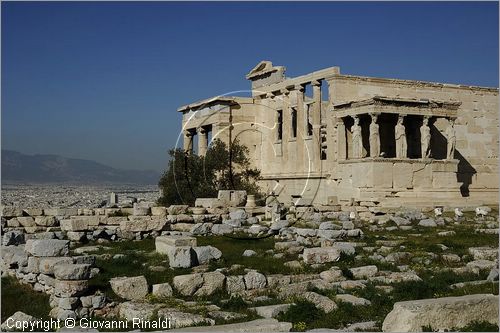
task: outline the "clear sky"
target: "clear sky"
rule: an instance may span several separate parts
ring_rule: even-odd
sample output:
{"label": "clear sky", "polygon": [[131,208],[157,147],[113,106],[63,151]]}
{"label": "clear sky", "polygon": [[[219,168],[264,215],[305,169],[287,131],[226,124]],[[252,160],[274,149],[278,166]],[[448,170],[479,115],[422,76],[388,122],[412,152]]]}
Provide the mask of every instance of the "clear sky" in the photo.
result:
{"label": "clear sky", "polygon": [[287,67],[287,76],[294,76],[331,66],[340,66],[341,73],[498,87],[498,2],[397,3],[335,2],[300,3],[219,3],[122,2],[14,3],[2,2],[2,148],[29,153],[52,153],[71,157],[91,159],[119,168],[163,170],[167,161],[167,150],[174,146],[181,126],[181,116],[176,110],[179,106],[231,91],[250,89],[244,75],[262,59]]}

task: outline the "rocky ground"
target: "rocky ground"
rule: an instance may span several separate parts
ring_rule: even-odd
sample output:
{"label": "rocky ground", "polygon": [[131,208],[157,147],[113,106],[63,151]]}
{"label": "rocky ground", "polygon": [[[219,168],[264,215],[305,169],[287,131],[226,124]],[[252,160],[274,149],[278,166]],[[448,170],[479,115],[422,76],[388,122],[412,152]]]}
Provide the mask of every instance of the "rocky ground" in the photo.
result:
{"label": "rocky ground", "polygon": [[[483,232],[499,227],[494,218],[464,219],[458,222],[451,217],[431,218],[424,216],[412,216],[413,211],[400,217],[384,218],[367,225],[350,221],[298,221],[280,229],[278,237],[259,240],[241,240],[219,236],[198,237],[199,244],[214,246],[222,251],[222,259],[193,269],[198,272],[187,276],[185,271],[179,272],[184,278],[180,280],[172,270],[157,282],[170,283],[175,291],[170,294],[180,305],[197,299],[197,295],[208,294],[210,301],[191,303],[194,307],[204,306],[207,314],[218,323],[233,320],[253,319],[255,314],[293,323],[293,330],[321,328],[381,330],[383,320],[396,301],[484,293],[498,294],[498,278],[497,261],[498,235]],[[226,278],[226,294],[217,292],[217,286],[206,286],[205,282],[197,287],[193,281],[200,272],[218,272],[222,275],[215,280],[223,280],[222,273]],[[333,253],[317,253],[323,249],[320,244],[329,241],[322,234],[342,234],[331,244],[340,251]],[[154,271],[163,267],[160,262],[146,268]],[[215,311],[225,311],[224,317],[219,318]],[[349,232],[358,230],[355,237],[348,237]],[[247,229],[255,229],[255,224]],[[190,286],[186,291],[184,284]]]}
{"label": "rocky ground", "polygon": [[[81,307],[95,318],[106,320],[131,320],[136,317],[145,318],[168,317],[181,328],[226,331],[245,329],[271,331],[307,331],[321,329],[352,331],[400,331],[450,329],[482,331],[498,331],[498,295],[498,271],[498,209],[485,207],[475,211],[455,211],[398,209],[365,221],[348,212],[320,212],[313,208],[302,207],[299,211],[292,209],[271,219],[260,213],[255,216],[238,207],[209,217],[211,222],[202,222],[193,212],[201,209],[171,206],[167,209],[150,208],[152,213],[163,211],[165,222],[159,231],[132,233],[127,240],[124,228],[139,224],[137,218],[127,221],[126,217],[103,217],[100,221],[119,218],[123,220],[116,230],[122,230],[119,238],[100,237],[106,233],[98,230],[83,232],[84,237],[73,238],[67,256],[74,259],[94,257],[88,283],[89,295],[74,299],[75,310],[61,303],[72,299],[49,296],[51,317],[79,315]],[[96,215],[61,220],[62,232],[54,230],[54,237],[65,239],[72,231],[65,232],[66,223],[73,228],[82,226],[75,222],[96,219]],[[78,265],[72,264],[54,268],[56,279],[71,280]],[[34,256],[41,251],[51,251],[32,239],[27,245]],[[3,235],[10,245],[16,242],[13,230]],[[26,234],[27,239],[45,238],[51,231],[39,234]],[[29,264],[18,277],[29,278]],[[8,285],[14,289],[15,282],[8,280]],[[132,212],[139,213],[138,206]]]}

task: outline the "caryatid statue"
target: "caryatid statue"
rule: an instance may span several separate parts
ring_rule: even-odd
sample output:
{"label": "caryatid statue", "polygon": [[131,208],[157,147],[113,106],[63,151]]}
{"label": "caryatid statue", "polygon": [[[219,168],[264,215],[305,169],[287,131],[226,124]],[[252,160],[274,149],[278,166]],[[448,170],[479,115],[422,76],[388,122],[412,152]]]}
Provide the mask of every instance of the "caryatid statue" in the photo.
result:
{"label": "caryatid statue", "polygon": [[371,122],[369,128],[369,135],[370,153],[370,157],[378,157],[380,154],[380,143],[379,130],[379,126],[377,123],[377,115],[372,113],[371,118]]}
{"label": "caryatid statue", "polygon": [[445,133],[447,138],[447,159],[449,160],[454,158],[454,154],[456,143],[456,134],[454,126],[454,120],[450,118],[449,122],[449,126],[447,128]]}
{"label": "caryatid statue", "polygon": [[406,158],[407,156],[407,142],[405,126],[403,124],[404,117],[403,116],[399,116],[397,123],[395,127],[395,131],[396,151],[396,157],[399,158]]}
{"label": "caryatid statue", "polygon": [[363,147],[362,142],[362,136],[361,127],[359,124],[359,118],[356,116],[354,116],[354,124],[352,127],[352,135],[353,153],[353,157],[356,158],[361,158],[362,156],[362,151]]}
{"label": "caryatid statue", "polygon": [[429,118],[424,116],[423,123],[420,129],[421,139],[421,152],[422,158],[429,158],[430,156],[430,142],[431,138],[430,127],[428,126],[428,122]]}

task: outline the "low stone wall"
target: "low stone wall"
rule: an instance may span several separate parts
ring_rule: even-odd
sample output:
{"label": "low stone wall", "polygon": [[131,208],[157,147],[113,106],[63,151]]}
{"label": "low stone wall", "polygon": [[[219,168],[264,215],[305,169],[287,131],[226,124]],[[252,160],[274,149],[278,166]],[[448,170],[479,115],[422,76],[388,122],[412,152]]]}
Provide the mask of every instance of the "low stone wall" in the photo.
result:
{"label": "low stone wall", "polygon": [[[146,237],[156,237],[163,231],[190,231],[196,224],[203,223],[217,224],[221,222],[221,213],[227,214],[227,210],[219,209],[218,214],[205,214],[206,210],[193,208],[189,210],[187,206],[153,207],[114,208],[76,209],[69,208],[25,209],[6,205],[2,210],[2,228],[3,232],[19,231],[27,234],[26,238],[32,237],[36,234],[47,232],[54,233],[58,239],[64,236],[71,241],[80,241],[104,239],[113,240],[124,239],[128,240],[139,239]],[[9,241],[5,240],[3,244],[8,246]],[[199,214],[193,214],[191,210],[195,210]]]}
{"label": "low stone wall", "polygon": [[74,318],[92,315],[94,310],[102,308],[105,304],[105,296],[97,293],[93,294],[87,281],[98,273],[99,269],[95,267],[95,256],[69,256],[69,241],[58,239],[28,239],[25,244],[11,245],[2,247],[1,261],[0,263],[3,274],[14,276],[22,283],[31,284],[34,290],[44,292],[50,295],[50,304],[52,308],[49,316],[60,319]]}

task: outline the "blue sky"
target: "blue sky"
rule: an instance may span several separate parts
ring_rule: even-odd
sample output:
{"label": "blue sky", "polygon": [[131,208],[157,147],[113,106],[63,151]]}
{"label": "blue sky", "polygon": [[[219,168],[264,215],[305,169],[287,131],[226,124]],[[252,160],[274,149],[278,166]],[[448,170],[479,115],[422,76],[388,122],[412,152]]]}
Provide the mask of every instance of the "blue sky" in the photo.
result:
{"label": "blue sky", "polygon": [[244,75],[261,60],[270,60],[276,65],[285,65],[289,77],[332,66],[339,66],[345,74],[411,79],[498,87],[498,2],[440,2],[400,3],[396,2],[238,3],[107,2],[60,3],[2,2],[2,148],[18,150],[25,153],[50,153],[95,160],[118,168],[163,170],[167,163],[167,150],[174,146],[181,126],[181,115],[175,111],[181,105],[231,91],[250,89]]}

